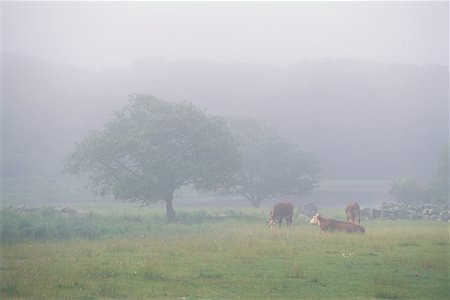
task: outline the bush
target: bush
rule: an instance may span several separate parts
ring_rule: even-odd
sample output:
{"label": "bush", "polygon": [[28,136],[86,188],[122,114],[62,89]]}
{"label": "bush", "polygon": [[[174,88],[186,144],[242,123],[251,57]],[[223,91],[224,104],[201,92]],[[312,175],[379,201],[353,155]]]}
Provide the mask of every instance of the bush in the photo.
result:
{"label": "bush", "polygon": [[407,205],[413,204],[424,203],[429,203],[431,199],[430,194],[430,189],[429,185],[422,182],[419,182],[411,178],[400,178],[391,183],[389,194],[393,197],[396,202]]}
{"label": "bush", "polygon": [[49,208],[45,208],[33,213],[27,213],[12,211],[2,211],[0,223],[0,241],[3,243],[9,243],[32,239],[62,239],[79,238],[92,239],[100,237],[102,231],[96,223],[96,219],[88,219],[85,215],[75,216],[65,216],[57,214]]}
{"label": "bush", "polygon": [[47,207],[32,211],[4,210],[0,212],[0,243],[13,243],[28,240],[61,240],[78,238],[85,239],[97,239],[105,237],[120,235],[136,236],[155,235],[165,235],[183,232],[187,226],[197,226],[199,231],[206,226],[228,219],[244,218],[248,221],[260,222],[260,215],[246,215],[232,210],[220,211],[180,211],[177,218],[177,222],[171,225],[167,224],[167,219],[160,214],[150,214],[146,215],[138,214],[121,213],[101,214],[93,212],[68,215],[59,213],[52,208]]}

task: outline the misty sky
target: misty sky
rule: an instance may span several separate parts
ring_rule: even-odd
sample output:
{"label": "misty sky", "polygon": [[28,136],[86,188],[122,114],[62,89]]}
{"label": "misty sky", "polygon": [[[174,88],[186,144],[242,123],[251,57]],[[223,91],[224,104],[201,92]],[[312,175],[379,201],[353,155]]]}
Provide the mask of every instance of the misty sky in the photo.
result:
{"label": "misty sky", "polygon": [[14,2],[2,1],[2,51],[24,54],[72,65],[98,68],[127,65],[140,58],[152,57],[170,60],[197,59],[228,62],[233,61],[262,63],[284,67],[293,62],[325,57],[421,64],[448,64],[449,43],[449,14],[447,2],[261,2],[98,2]]}

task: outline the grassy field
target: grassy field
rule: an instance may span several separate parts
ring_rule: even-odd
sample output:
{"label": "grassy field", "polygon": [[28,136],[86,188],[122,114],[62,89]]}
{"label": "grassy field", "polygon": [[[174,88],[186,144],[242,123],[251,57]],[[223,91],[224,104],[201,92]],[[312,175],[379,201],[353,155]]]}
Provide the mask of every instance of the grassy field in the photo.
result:
{"label": "grassy field", "polygon": [[[31,213],[3,212],[1,220],[1,258],[0,299],[255,299],[450,299],[449,276],[449,223],[417,221],[365,221],[366,235],[321,234],[318,227],[309,225],[306,218],[297,218],[292,229],[268,229],[264,217],[252,210],[218,211],[178,211],[179,222],[167,225],[162,212],[99,210],[73,216],[62,216],[47,208]],[[329,215],[339,217],[340,213],[330,211]]]}

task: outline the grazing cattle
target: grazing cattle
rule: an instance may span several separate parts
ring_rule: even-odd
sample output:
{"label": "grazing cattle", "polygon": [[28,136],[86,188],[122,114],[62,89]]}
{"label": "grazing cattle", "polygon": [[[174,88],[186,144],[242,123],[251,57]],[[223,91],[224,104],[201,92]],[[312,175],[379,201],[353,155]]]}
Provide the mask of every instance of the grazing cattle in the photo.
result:
{"label": "grazing cattle", "polygon": [[349,202],[345,209],[345,211],[348,223],[349,222],[351,222],[355,224],[360,225],[360,207],[358,203],[354,202]]}
{"label": "grazing cattle", "polygon": [[277,204],[273,207],[269,221],[269,227],[270,227],[275,223],[279,223],[279,227],[281,228],[283,218],[285,218],[287,223],[287,226],[290,228],[292,224],[293,210],[293,204],[289,202],[282,202]]}
{"label": "grazing cattle", "polygon": [[314,216],[318,211],[318,209],[314,203],[309,202],[302,206],[301,204],[299,207],[296,216],[297,217],[301,214],[306,216],[310,218]]}
{"label": "grazing cattle", "polygon": [[322,217],[317,213],[310,221],[310,224],[316,225],[320,225],[319,226],[323,234],[327,231],[340,231],[350,233],[364,233],[365,231],[364,227],[354,224],[354,223],[335,220],[331,219],[327,219]]}

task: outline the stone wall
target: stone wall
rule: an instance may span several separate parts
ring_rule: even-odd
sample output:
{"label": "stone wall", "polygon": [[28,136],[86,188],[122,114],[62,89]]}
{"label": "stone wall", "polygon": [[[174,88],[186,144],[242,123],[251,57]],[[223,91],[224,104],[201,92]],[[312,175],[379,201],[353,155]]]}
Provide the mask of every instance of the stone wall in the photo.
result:
{"label": "stone wall", "polygon": [[447,222],[450,220],[450,216],[449,205],[436,205],[430,204],[410,205],[406,205],[395,203],[382,202],[379,209],[371,208],[365,208],[361,210],[361,218],[369,219],[373,219],[380,218],[394,220],[399,219],[418,220],[422,220],[443,221]]}

